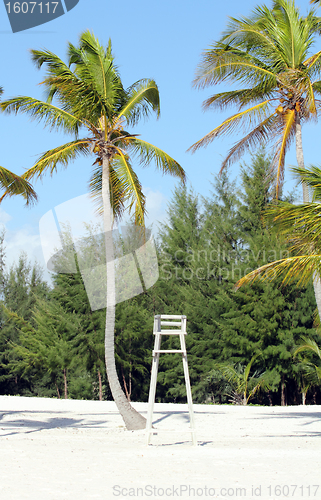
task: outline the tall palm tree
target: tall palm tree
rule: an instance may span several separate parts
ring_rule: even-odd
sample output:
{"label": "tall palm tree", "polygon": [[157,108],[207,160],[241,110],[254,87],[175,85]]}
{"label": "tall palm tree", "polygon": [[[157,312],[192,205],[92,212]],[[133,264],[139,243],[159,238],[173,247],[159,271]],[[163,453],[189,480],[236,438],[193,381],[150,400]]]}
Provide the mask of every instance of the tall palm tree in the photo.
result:
{"label": "tall palm tree", "polygon": [[[104,48],[91,32],[85,31],[80,37],[79,46],[68,45],[68,64],[64,63],[58,56],[47,50],[40,51],[32,50],[32,58],[39,68],[46,64],[47,74],[43,82],[48,97],[45,102],[29,97],[16,97],[1,103],[2,110],[8,112],[26,112],[34,118],[43,121],[45,125],[71,133],[75,136],[74,140],[44,153],[33,166],[24,175],[24,179],[41,178],[48,170],[52,175],[56,170],[58,165],[65,167],[80,155],[94,154],[96,158],[89,184],[92,195],[100,199],[104,222],[107,274],[107,297],[105,343],[105,354],[107,374],[113,397],[128,429],[139,429],[145,427],[145,419],[133,409],[122,391],[116,372],[114,350],[115,296],[115,274],[112,229],[115,218],[119,218],[126,208],[134,211],[136,224],[144,225],[145,199],[141,185],[132,165],[134,157],[143,167],[155,160],[157,168],[184,181],[185,173],[181,166],[163,151],[127,131],[124,127],[135,125],[140,119],[154,112],[159,116],[159,93],[155,81],[147,79],[139,80],[127,89],[124,88],[112,54],[111,42]],[[79,138],[80,131],[85,133],[83,137]]]}
{"label": "tall palm tree", "polygon": [[[204,102],[205,109],[224,109],[230,106],[238,106],[238,112],[226,119],[190,148],[193,151],[212,142],[216,137],[233,133],[242,128],[246,133],[230,150],[222,164],[221,171],[239,158],[243,153],[264,143],[273,144],[275,153],[272,164],[276,171],[276,197],[277,199],[284,174],[285,155],[294,137],[296,144],[296,155],[299,168],[304,168],[301,126],[307,121],[316,120],[321,110],[321,50],[311,55],[309,51],[317,33],[321,32],[321,18],[316,16],[314,10],[310,11],[306,17],[302,17],[293,0],[275,0],[272,10],[265,6],[257,7],[249,18],[238,19],[232,18],[221,39],[205,52],[194,82],[195,86],[202,88],[225,82],[239,85],[238,89],[216,93]],[[314,282],[315,295],[321,317],[321,280],[315,275]],[[303,200],[306,204],[309,200],[308,188],[303,183]]]}
{"label": "tall palm tree", "polygon": [[321,18],[315,16],[312,9],[306,17],[301,17],[298,9],[292,0],[275,0],[273,8],[257,7],[250,18],[236,19],[232,18],[221,39],[215,43],[205,52],[194,81],[196,87],[202,88],[225,82],[240,84],[239,89],[214,94],[203,103],[204,109],[224,109],[230,106],[238,106],[238,112],[225,120],[190,148],[193,152],[201,147],[206,146],[218,136],[230,134],[240,129],[248,131],[244,137],[232,147],[222,164],[221,170],[230,165],[249,149],[268,142],[276,144],[274,163],[277,171],[276,194],[278,195],[280,185],[284,172],[285,154],[294,136],[296,140],[298,166],[304,168],[302,150],[301,125],[307,121],[316,119],[320,111],[320,102],[317,98],[321,92],[321,51],[310,56],[309,50],[314,41],[315,35],[321,31]]}

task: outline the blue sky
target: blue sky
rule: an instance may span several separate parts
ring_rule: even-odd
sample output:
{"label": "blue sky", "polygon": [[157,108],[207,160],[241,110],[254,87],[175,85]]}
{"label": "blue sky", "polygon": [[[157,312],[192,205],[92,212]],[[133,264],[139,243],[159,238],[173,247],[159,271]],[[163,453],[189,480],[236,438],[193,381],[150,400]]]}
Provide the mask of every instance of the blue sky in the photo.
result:
{"label": "blue sky", "polygon": [[[226,26],[229,16],[247,15],[259,3],[253,0],[220,2],[213,0],[200,0],[152,1],[145,0],[114,2],[106,0],[80,0],[78,5],[67,14],[43,26],[12,34],[4,3],[0,4],[1,85],[4,89],[3,99],[18,95],[27,95],[38,98],[43,98],[40,83],[44,74],[43,70],[38,70],[31,61],[29,49],[47,48],[64,59],[68,41],[77,44],[80,33],[87,29],[92,30],[103,45],[111,38],[115,56],[125,87],[142,78],[154,78],[159,86],[161,101],[161,116],[159,120],[153,117],[136,127],[135,132],[141,134],[143,138],[163,149],[177,160],[185,170],[190,184],[196,193],[206,196],[210,194],[212,175],[219,171],[222,158],[237,138],[231,137],[213,143],[207,148],[192,155],[185,150],[223,120],[225,113],[203,112],[201,106],[203,100],[211,94],[211,89],[199,91],[192,88],[193,76],[201,54],[213,40],[217,40]],[[76,162],[52,177],[46,176],[42,182],[36,182],[35,187],[39,197],[37,205],[29,209],[24,207],[23,201],[18,198],[5,200],[0,207],[0,221],[6,228],[7,263],[12,263],[23,249],[31,259],[36,257],[40,263],[44,264],[39,237],[39,221],[43,215],[54,207],[86,193],[92,162],[87,158]],[[44,128],[24,115],[12,116],[0,114],[1,146],[0,164],[18,174],[31,167],[40,153],[67,141],[71,138]],[[147,169],[136,169],[147,197],[147,207],[151,222],[164,219],[167,204],[176,183],[172,177],[163,177],[152,165]],[[303,132],[303,140],[306,164],[312,163],[319,164],[319,130],[317,125],[308,125]],[[293,147],[286,158],[286,165],[295,165],[295,152]],[[299,0],[302,15],[310,8],[308,1]],[[289,170],[286,174],[287,186],[291,187],[293,183]],[[238,168],[238,164],[229,170],[232,177],[237,176]]]}

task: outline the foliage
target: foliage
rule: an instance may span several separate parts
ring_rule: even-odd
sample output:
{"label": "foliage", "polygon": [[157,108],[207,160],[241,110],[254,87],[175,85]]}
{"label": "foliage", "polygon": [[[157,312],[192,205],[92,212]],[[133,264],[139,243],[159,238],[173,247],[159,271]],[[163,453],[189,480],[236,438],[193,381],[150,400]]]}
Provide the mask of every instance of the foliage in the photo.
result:
{"label": "foliage", "polygon": [[232,394],[230,394],[231,400],[229,400],[235,404],[240,404],[247,405],[248,401],[260,390],[268,390],[269,386],[264,377],[264,373],[260,374],[256,371],[250,376],[251,367],[258,356],[254,355],[246,366],[240,364],[234,365],[222,365],[220,369],[223,375],[232,385]]}
{"label": "foliage", "polygon": [[314,10],[310,10],[306,17],[302,17],[293,0],[275,0],[271,9],[265,6],[255,8],[250,17],[244,17],[240,19],[231,18],[229,23],[220,40],[207,49],[197,70],[194,86],[201,88],[225,82],[239,85],[238,89],[217,93],[208,98],[203,105],[205,109],[218,110],[236,106],[238,110],[191,147],[193,151],[212,142],[216,137],[234,133],[241,128],[245,131],[244,137],[232,147],[222,164],[222,170],[238,159],[244,152],[261,147],[263,143],[273,143],[274,156],[272,163],[276,170],[276,198],[278,196],[283,177],[285,155],[294,137],[298,125],[315,119],[319,112],[319,97],[321,89],[320,76],[321,51],[311,55],[309,51],[321,27],[321,18],[316,16]]}
{"label": "foliage", "polygon": [[[91,193],[98,203],[98,210],[102,212],[102,167],[103,159],[107,154],[109,162],[110,201],[115,217],[120,217],[126,208],[135,212],[136,223],[143,223],[145,211],[145,197],[142,192],[142,187],[130,161],[135,158],[143,167],[154,161],[160,171],[185,179],[185,173],[178,163],[162,150],[141,139],[135,134],[129,132],[123,127],[136,125],[141,118],[146,118],[153,112],[160,114],[158,88],[154,80],[141,79],[125,90],[115,64],[110,41],[107,47],[103,47],[89,30],[81,34],[78,48],[69,42],[67,65],[57,55],[47,50],[31,50],[32,58],[38,69],[46,64],[47,74],[42,83],[48,100],[43,101],[29,97],[16,97],[0,103],[1,110],[10,113],[25,112],[32,118],[42,122],[47,127],[71,133],[75,136],[75,140],[43,153],[34,166],[23,174],[24,179],[42,178],[46,171],[53,175],[59,165],[65,168],[80,155],[94,154],[96,158],[89,183]],[[84,137],[79,138],[80,132],[86,133]]]}
{"label": "foliage", "polygon": [[[254,370],[264,374],[267,391],[256,391],[252,398],[253,403],[274,404],[299,404],[305,392],[308,403],[319,398],[319,383],[309,381],[305,368],[308,364],[318,366],[318,359],[302,351],[293,359],[293,354],[300,344],[302,335],[318,341],[313,325],[312,318],[315,305],[312,287],[298,289],[292,285],[285,286],[280,282],[258,282],[234,292],[235,283],[246,269],[251,269],[289,251],[288,244],[272,224],[265,225],[261,217],[261,209],[272,202],[273,179],[269,175],[269,159],[263,151],[252,157],[251,163],[242,167],[242,184],[239,189],[225,174],[215,179],[211,196],[203,200],[183,185],[175,189],[169,206],[167,223],[163,224],[157,242],[159,269],[159,279],[152,288],[116,306],[115,340],[116,366],[122,387],[128,398],[137,401],[147,401],[149,391],[151,356],[153,345],[153,315],[158,314],[185,314],[187,318],[187,347],[189,368],[194,402],[227,403],[235,388],[218,369],[219,364],[239,371],[240,379],[254,356],[261,354],[252,362]],[[110,391],[102,362],[105,310],[92,311],[90,306],[79,265],[88,248],[88,257],[103,254],[98,236],[88,227],[88,237],[71,249],[67,255],[60,253],[59,259],[73,258],[79,268],[76,274],[54,272],[53,278],[54,288],[46,298],[49,307],[56,307],[67,318],[72,318],[72,328],[68,335],[68,346],[73,359],[67,370],[68,397],[98,399],[100,392],[103,399],[110,398]],[[156,401],[183,402],[186,398],[183,368],[180,355],[163,355],[160,359]],[[23,393],[57,395],[54,377],[47,370],[39,371],[29,371]],[[142,243],[130,241],[140,237],[128,228],[115,242],[115,249],[126,253]],[[56,358],[56,382],[61,395],[64,390],[63,369]],[[177,348],[177,338],[162,339],[162,348]],[[46,312],[38,310],[39,320],[46,326]],[[16,326],[17,344],[23,340]],[[247,397],[256,384],[248,386]],[[34,321],[33,313],[27,321]],[[248,382],[253,373],[249,371]],[[66,232],[66,247],[69,240]],[[33,335],[40,338],[40,332]],[[11,364],[12,379],[14,368]],[[37,324],[31,326],[36,330]]]}
{"label": "foliage", "polygon": [[321,272],[320,261],[320,256],[321,250],[319,241],[320,227],[319,219],[321,194],[319,186],[321,181],[321,170],[316,167],[312,167],[309,169],[293,169],[299,177],[301,182],[309,186],[312,190],[313,198],[314,202],[297,205],[286,202],[279,202],[272,205],[266,210],[265,215],[268,224],[273,224],[279,233],[283,235],[291,246],[292,254],[283,259],[279,259],[260,267],[243,277],[237,284],[238,288],[245,283],[250,283],[258,279],[271,279],[279,277],[283,278],[283,283],[295,282],[299,285],[305,285],[313,278],[315,274]]}
{"label": "foliage", "polygon": [[[230,183],[225,174],[215,180],[213,195],[200,206],[196,196],[186,190],[177,189],[169,207],[167,224],[163,225],[160,237],[160,278],[154,289],[155,297],[164,299],[156,313],[174,313],[172,304],[177,303],[175,312],[187,315],[188,321],[187,349],[194,399],[204,401],[219,396],[219,401],[225,401],[219,376],[211,377],[211,373],[215,374],[217,362],[247,365],[254,354],[261,352],[260,367],[265,373],[266,381],[274,393],[273,398],[280,397],[282,390],[285,402],[286,387],[295,394],[297,390],[292,352],[302,334],[313,335],[312,318],[315,305],[312,288],[298,291],[295,287],[284,287],[279,283],[259,283],[254,287],[244,287],[237,292],[233,291],[235,282],[243,275],[245,270],[255,268],[258,263],[273,260],[276,255],[288,255],[288,246],[276,230],[264,226],[261,216],[261,210],[272,201],[273,179],[269,173],[269,159],[263,151],[253,156],[251,166],[244,165],[242,171],[242,192],[238,193],[236,186]],[[179,356],[171,355],[160,359],[158,399],[168,401],[181,401],[185,396],[184,378]],[[175,348],[173,339],[168,339],[166,345]],[[260,402],[265,396],[258,395]]]}
{"label": "foliage", "polygon": [[[321,385],[321,350],[320,346],[314,339],[306,337],[302,337],[300,343],[297,347],[293,355],[295,359],[297,354],[303,352],[307,354],[314,354],[314,360],[304,359],[301,363],[301,369],[307,382],[306,386],[317,385]],[[320,343],[320,335],[318,339]]]}
{"label": "foliage", "polygon": [[[12,265],[7,273],[5,263],[4,232],[2,234],[0,245],[1,291],[1,305],[12,310],[26,322],[30,321],[33,327],[32,312],[37,298],[46,299],[49,291],[48,285],[42,278],[42,271],[38,264],[31,265],[24,254],[20,255],[18,263]],[[11,370],[12,363],[14,362],[15,356],[12,350],[11,345],[19,342],[19,329],[15,323],[9,320],[2,307],[0,311],[1,326],[0,333],[0,392],[6,394],[11,393],[15,394],[30,390],[30,381],[25,377],[20,377]]]}

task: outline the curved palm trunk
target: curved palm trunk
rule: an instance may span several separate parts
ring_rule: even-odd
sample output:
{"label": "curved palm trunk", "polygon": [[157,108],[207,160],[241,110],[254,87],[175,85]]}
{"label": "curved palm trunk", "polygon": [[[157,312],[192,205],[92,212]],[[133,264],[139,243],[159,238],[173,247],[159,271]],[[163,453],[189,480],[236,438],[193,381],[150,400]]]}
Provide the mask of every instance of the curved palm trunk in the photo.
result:
{"label": "curved palm trunk", "polygon": [[107,302],[106,315],[105,338],[105,356],[107,377],[113,398],[128,430],[136,430],[146,428],[146,419],[133,408],[126,398],[120,385],[116,369],[114,351],[115,306],[115,276],[114,251],[112,233],[112,227],[113,215],[110,201],[109,178],[109,160],[106,154],[103,160],[102,185],[102,192],[104,216],[104,224],[106,255],[107,279]]}
{"label": "curved palm trunk", "polygon": [[[296,122],[296,155],[299,168],[305,168],[304,162],[302,140],[302,135],[300,119],[297,115]],[[316,300],[319,318],[321,321],[321,284],[320,277],[315,274],[313,280],[314,291]],[[310,199],[309,198],[309,193],[308,186],[303,182],[303,203],[309,203]]]}

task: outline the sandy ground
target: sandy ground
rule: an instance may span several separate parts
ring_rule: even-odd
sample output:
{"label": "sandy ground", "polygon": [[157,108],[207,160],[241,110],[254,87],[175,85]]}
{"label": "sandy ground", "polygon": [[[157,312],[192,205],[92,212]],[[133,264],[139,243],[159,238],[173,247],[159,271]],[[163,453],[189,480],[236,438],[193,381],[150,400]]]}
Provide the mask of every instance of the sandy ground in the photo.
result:
{"label": "sandy ground", "polygon": [[[247,407],[215,405],[194,405],[198,446],[192,446],[188,431],[189,419],[186,405],[155,404],[154,426],[161,431],[152,437],[150,446],[145,445],[145,431],[126,431],[113,402],[62,400],[0,396],[0,500],[77,500],[127,498],[180,498],[283,499],[288,498],[306,500],[321,499],[321,406],[273,407]],[[147,403],[134,403],[135,408],[146,415]]]}

